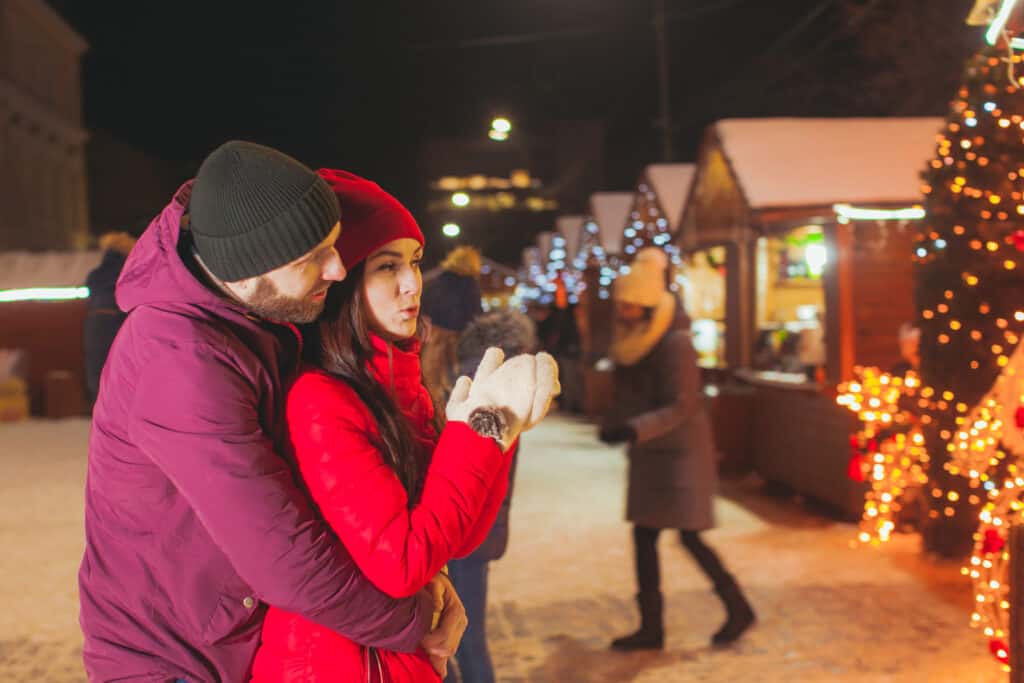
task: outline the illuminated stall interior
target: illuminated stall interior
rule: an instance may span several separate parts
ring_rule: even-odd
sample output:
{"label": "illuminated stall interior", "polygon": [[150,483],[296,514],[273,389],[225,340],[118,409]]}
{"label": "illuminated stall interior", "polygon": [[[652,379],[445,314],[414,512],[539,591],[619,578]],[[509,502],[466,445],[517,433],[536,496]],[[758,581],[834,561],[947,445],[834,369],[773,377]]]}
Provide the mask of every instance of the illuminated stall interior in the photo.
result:
{"label": "illuminated stall interior", "polygon": [[713,246],[682,255],[675,267],[675,282],[678,286],[687,312],[691,319],[693,342],[698,354],[698,364],[705,368],[719,368],[725,366],[727,249],[723,246]]}
{"label": "illuminated stall interior", "polygon": [[815,379],[815,373],[825,365],[824,330],[826,296],[823,278],[828,262],[823,228],[818,225],[805,225],[776,236],[757,238],[755,260],[755,325],[754,346],[751,353],[751,369],[810,375],[807,379]]}

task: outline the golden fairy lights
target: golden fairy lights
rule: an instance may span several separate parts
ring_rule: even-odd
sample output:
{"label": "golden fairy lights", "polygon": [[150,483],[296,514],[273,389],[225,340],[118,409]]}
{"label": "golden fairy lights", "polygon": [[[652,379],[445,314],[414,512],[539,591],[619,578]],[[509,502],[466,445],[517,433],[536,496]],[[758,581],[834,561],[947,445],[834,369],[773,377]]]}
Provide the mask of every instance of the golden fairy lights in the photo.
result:
{"label": "golden fairy lights", "polygon": [[949,383],[949,387],[920,388],[916,408],[936,462],[942,461],[947,473],[966,479],[966,484],[940,488],[934,484],[945,479],[938,471],[927,486],[931,519],[955,515],[962,505],[983,503],[972,558],[962,571],[974,583],[975,607],[970,622],[984,632],[992,655],[1008,669],[1008,527],[1024,522],[1024,478],[1017,473],[1024,462],[1024,352],[1019,345],[1024,315],[1024,297],[1017,276],[1024,257],[1024,165],[1018,163],[1024,153],[1024,92],[1018,89],[1024,79],[1016,77],[1022,55],[991,49],[968,62],[965,81],[952,102],[946,126],[937,137],[937,153],[925,175],[922,191],[928,196],[926,206],[929,221],[918,234],[914,252],[922,301],[920,322],[930,381]]}
{"label": "golden fairy lights", "polygon": [[910,408],[920,389],[920,381],[912,371],[904,377],[894,376],[874,368],[858,368],[854,369],[858,380],[840,385],[837,403],[855,413],[864,426],[852,439],[851,444],[858,452],[853,456],[859,460],[863,449],[863,463],[851,459],[851,468],[861,467],[871,488],[865,493],[864,509],[859,528],[858,541],[876,545],[887,542],[895,528],[895,519],[901,509],[903,497],[908,490],[922,486],[928,482],[927,471],[928,456],[924,439]]}
{"label": "golden fairy lights", "polygon": [[989,499],[979,515],[980,525],[974,536],[974,549],[968,562],[961,570],[963,575],[971,579],[974,591],[974,606],[970,622],[972,627],[982,630],[989,643],[990,652],[1003,664],[1005,670],[1009,671],[1008,643],[1009,637],[1010,605],[1008,600],[1010,555],[1007,541],[1009,526],[1024,522],[1024,482],[1016,465],[1009,465],[1008,475],[1001,488],[992,487],[988,495]]}

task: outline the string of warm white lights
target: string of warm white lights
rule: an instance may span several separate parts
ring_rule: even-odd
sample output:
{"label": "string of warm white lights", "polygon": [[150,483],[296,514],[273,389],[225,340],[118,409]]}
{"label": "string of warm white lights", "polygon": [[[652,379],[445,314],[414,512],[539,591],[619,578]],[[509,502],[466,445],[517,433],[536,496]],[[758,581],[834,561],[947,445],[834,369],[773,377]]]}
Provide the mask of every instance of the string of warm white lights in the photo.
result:
{"label": "string of warm white lights", "polygon": [[914,372],[901,377],[882,372],[877,368],[855,368],[857,380],[840,385],[837,403],[857,415],[863,426],[852,438],[851,477],[861,474],[871,483],[866,495],[857,539],[862,543],[877,545],[888,541],[896,526],[896,518],[902,507],[902,498],[909,491],[928,483],[927,468],[929,460],[923,437],[914,414],[907,405],[919,394],[920,382]]}

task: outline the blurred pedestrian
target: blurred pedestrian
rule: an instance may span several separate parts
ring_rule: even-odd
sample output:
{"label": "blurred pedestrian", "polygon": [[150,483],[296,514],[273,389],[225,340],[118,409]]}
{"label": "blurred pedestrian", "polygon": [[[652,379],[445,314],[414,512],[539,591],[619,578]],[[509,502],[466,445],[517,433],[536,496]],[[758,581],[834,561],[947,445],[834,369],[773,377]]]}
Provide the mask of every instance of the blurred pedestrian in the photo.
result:
{"label": "blurred pedestrian", "polygon": [[118,307],[115,300],[115,286],[130,252],[138,239],[127,232],[108,232],[99,237],[99,246],[103,253],[101,263],[87,275],[85,284],[89,291],[83,337],[86,382],[90,402],[96,401],[101,373],[111,345],[126,316]]}
{"label": "blurred pedestrian", "polygon": [[727,622],[711,637],[715,646],[734,642],[754,623],[755,615],[733,576],[726,569],[715,552],[701,539],[701,532],[713,527],[713,498],[717,484],[717,462],[709,418],[705,411],[696,354],[690,336],[688,319],[678,299],[666,289],[667,256],[657,247],[641,250],[628,273],[617,277],[612,294],[616,309],[615,329],[610,354],[615,364],[615,401],[598,436],[605,444],[628,443],[629,471],[627,518],[632,524],[641,626],[636,632],[613,641],[613,650],[661,649],[664,641],[663,610],[657,540],[662,528],[678,529],[683,545],[708,577],[727,610]]}
{"label": "blurred pedestrian", "polygon": [[456,348],[459,335],[473,319],[482,313],[482,299],[479,281],[482,265],[481,254],[474,247],[462,245],[452,250],[441,264],[442,273],[425,285],[422,300],[422,313],[429,321],[429,329],[423,342],[422,361],[424,379],[437,411],[443,410],[457,374]]}
{"label": "blurred pedestrian", "polygon": [[[464,605],[469,622],[456,655],[456,660],[462,683],[494,683],[495,678],[486,636],[486,616],[489,563],[502,557],[506,551],[509,535],[509,516],[515,471],[519,450],[517,445],[509,475],[508,490],[494,523],[481,546],[469,556],[449,563],[449,575]],[[509,309],[486,314],[473,321],[460,336],[457,348],[459,374],[473,373],[488,347],[500,347],[509,358],[520,354],[535,352],[537,344],[534,322],[524,314]],[[449,674],[446,683],[454,683],[458,680],[454,674]]]}
{"label": "blurred pedestrian", "polygon": [[542,348],[555,357],[558,363],[562,392],[559,402],[560,410],[571,413],[583,413],[582,388],[582,376],[580,364],[581,348],[581,339],[577,324],[576,305],[570,303],[568,291],[563,279],[560,275],[555,281],[554,301],[537,328],[539,340]]}

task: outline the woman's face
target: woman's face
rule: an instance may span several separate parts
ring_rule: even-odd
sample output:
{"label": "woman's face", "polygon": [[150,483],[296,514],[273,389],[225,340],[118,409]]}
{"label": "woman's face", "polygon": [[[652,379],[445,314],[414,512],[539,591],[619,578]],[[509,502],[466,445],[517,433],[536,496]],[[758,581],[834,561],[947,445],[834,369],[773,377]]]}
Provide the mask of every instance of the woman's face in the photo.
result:
{"label": "woman's face", "polygon": [[367,257],[364,271],[363,290],[370,314],[371,329],[380,336],[393,341],[407,339],[416,333],[422,287],[422,277],[420,266],[423,250],[419,242],[410,238],[403,238],[387,243]]}

